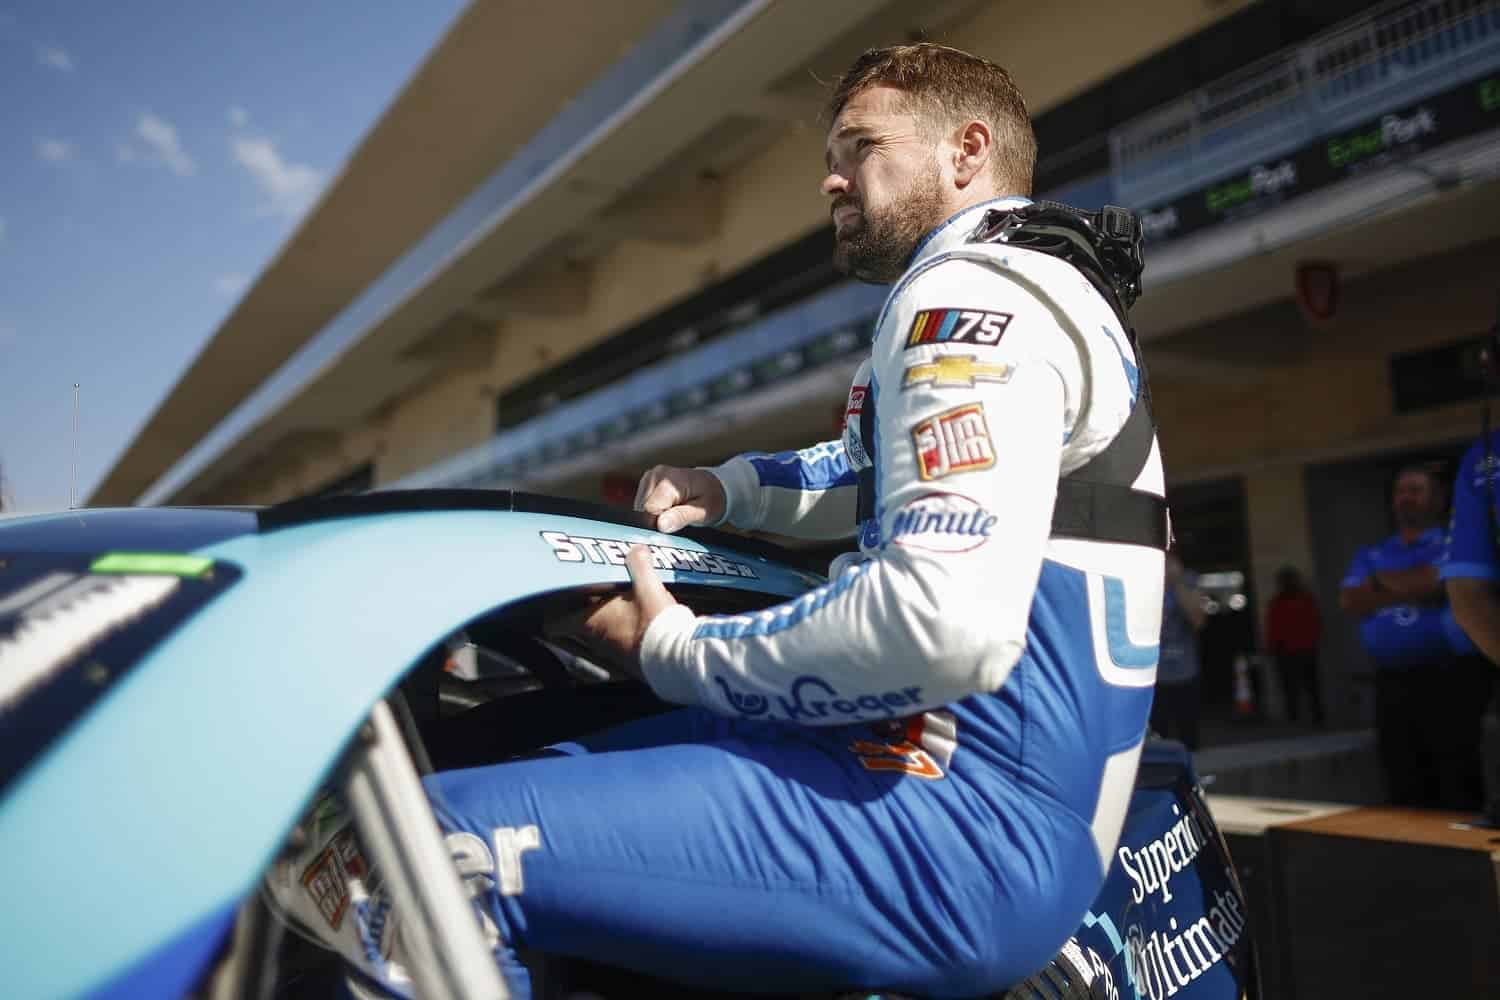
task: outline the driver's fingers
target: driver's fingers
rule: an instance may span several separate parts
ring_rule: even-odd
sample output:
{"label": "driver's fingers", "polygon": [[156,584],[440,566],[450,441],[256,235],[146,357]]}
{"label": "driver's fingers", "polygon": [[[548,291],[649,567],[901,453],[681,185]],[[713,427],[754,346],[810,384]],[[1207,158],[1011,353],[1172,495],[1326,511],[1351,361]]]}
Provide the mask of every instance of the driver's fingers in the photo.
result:
{"label": "driver's fingers", "polygon": [[656,465],[643,476],[638,489],[635,509],[658,516],[656,530],[671,533],[683,527],[708,521],[709,515],[702,494],[701,483],[694,483],[695,470]]}
{"label": "driver's fingers", "polygon": [[635,596],[640,605],[642,621],[648,621],[663,609],[677,603],[653,567],[650,551],[645,545],[633,544],[626,552],[626,567],[632,581]]}
{"label": "driver's fingers", "polygon": [[[640,480],[633,508],[638,511],[649,511],[647,504],[655,494],[660,493],[664,484],[671,490],[670,483],[671,466],[657,465],[648,470]],[[671,506],[676,498],[674,493],[661,509]]]}
{"label": "driver's fingers", "polygon": [[669,470],[667,475],[660,479],[645,495],[642,508],[646,513],[660,514],[689,499],[687,485],[680,475],[681,470]]}
{"label": "driver's fingers", "polygon": [[685,503],[673,507],[659,514],[656,526],[659,531],[666,533],[671,533],[685,526],[702,523],[708,519],[705,507],[700,504],[692,503]]}
{"label": "driver's fingers", "polygon": [[632,504],[632,510],[641,511],[643,507],[645,496],[654,485],[656,469],[652,468],[642,475],[638,483],[637,491]]}

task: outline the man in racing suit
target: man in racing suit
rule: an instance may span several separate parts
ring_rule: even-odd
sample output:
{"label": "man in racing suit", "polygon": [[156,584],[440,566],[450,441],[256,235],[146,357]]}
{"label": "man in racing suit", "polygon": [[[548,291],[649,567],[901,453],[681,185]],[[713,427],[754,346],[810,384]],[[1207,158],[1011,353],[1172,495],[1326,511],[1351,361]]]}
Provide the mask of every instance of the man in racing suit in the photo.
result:
{"label": "man in racing suit", "polygon": [[[925,44],[867,52],[841,81],[833,101],[826,177],[840,265],[860,279],[895,284],[878,322],[873,351],[850,389],[845,437],[795,453],[743,455],[713,470],[655,468],[641,482],[640,502],[665,532],[702,522],[816,538],[859,535],[860,555],[836,562],[828,584],[762,613],[699,617],[665,591],[641,546],[628,559],[634,592],[599,605],[584,628],[591,640],[638,664],[642,677],[661,698],[687,707],[559,747],[560,755],[436,775],[426,780],[439,822],[456,848],[487,925],[508,943],[548,953],[583,956],[710,988],[801,991],[878,987],[936,996],[973,996],[1000,989],[1044,966],[1080,922],[1114,856],[1146,727],[1157,659],[1165,527],[1153,545],[1050,535],[1060,480],[1103,452],[1144,398],[1143,376],[1120,315],[1074,265],[1035,250],[970,240],[985,219],[1027,206],[1035,144],[1022,99],[1002,68],[955,50]],[[1148,422],[1132,490],[1161,507],[1162,469]],[[513,989],[525,989],[524,971],[503,956]]]}

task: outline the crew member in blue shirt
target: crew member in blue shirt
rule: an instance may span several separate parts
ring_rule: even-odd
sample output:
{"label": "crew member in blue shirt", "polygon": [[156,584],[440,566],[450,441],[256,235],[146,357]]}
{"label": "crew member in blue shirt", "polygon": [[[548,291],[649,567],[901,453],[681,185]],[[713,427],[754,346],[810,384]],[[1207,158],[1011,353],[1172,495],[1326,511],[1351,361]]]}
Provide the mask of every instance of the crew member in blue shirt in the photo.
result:
{"label": "crew member in blue shirt", "polygon": [[1395,480],[1391,508],[1398,532],[1381,543],[1359,549],[1342,583],[1339,602],[1344,611],[1360,616],[1360,641],[1375,664],[1376,712],[1378,750],[1392,802],[1397,805],[1468,810],[1481,807],[1482,785],[1479,758],[1479,723],[1484,701],[1476,696],[1484,679],[1476,661],[1474,645],[1461,630],[1446,600],[1438,571],[1447,538],[1440,525],[1444,507],[1444,483],[1434,466],[1422,464],[1402,467]]}
{"label": "crew member in blue shirt", "polygon": [[1197,582],[1197,574],[1185,568],[1178,553],[1170,550],[1165,557],[1165,580],[1157,678],[1150,718],[1151,727],[1158,735],[1179,740],[1190,750],[1197,750],[1200,744],[1199,721],[1201,706],[1200,678],[1201,668],[1198,635],[1206,623],[1206,614]]}

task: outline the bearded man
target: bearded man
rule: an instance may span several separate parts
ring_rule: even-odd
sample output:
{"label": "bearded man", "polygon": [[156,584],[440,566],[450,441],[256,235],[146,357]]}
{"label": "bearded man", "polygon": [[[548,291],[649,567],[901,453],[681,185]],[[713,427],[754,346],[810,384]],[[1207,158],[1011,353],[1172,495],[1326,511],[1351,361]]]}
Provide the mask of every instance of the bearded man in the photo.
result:
{"label": "bearded man", "polygon": [[[877,988],[935,996],[975,996],[999,990],[1046,965],[1081,921],[1114,857],[1146,729],[1157,658],[1166,534],[1163,479],[1143,378],[1122,306],[1086,243],[1057,228],[1045,253],[1011,237],[1026,230],[1036,140],[1021,95],[1003,68],[954,49],[923,43],[866,52],[840,81],[831,99],[825,180],[840,267],[860,280],[894,285],[878,321],[872,352],[853,379],[844,438],[794,453],[742,455],[715,469],[654,468],[641,481],[637,502],[661,531],[721,523],[812,538],[859,537],[860,554],[836,561],[828,583],[786,604],[743,616],[697,616],[668,593],[639,545],[628,558],[633,591],[600,604],[581,626],[584,638],[631,665],[662,700],[685,706],[559,747],[557,756],[434,775],[426,787],[450,844],[496,845],[495,877],[476,885],[476,905],[507,944],[544,953],[583,956],[703,987],[785,993]],[[513,991],[526,990],[525,969],[504,957]]]}

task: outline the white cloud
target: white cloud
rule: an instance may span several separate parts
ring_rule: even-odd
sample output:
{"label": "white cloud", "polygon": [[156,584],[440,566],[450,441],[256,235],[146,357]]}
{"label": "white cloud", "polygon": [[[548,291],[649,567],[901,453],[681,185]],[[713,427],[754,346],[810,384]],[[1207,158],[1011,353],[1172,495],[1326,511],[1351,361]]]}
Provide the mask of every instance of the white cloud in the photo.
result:
{"label": "white cloud", "polygon": [[53,46],[37,45],[36,48],[38,63],[49,68],[63,72],[72,72],[76,67],[71,55],[61,48]]}
{"label": "white cloud", "polygon": [[60,163],[75,159],[77,152],[76,145],[62,140],[54,139],[44,139],[37,142],[36,149],[37,155],[45,161],[53,163]]}
{"label": "white cloud", "polygon": [[235,137],[231,143],[235,160],[249,173],[269,200],[263,209],[268,213],[296,217],[310,205],[323,185],[325,178],[324,172],[310,165],[290,162],[283,157],[272,140],[262,137]]}
{"label": "white cloud", "polygon": [[228,119],[231,125],[236,128],[244,128],[248,125],[249,119],[248,113],[244,108],[237,106],[233,106],[228,111]]}
{"label": "white cloud", "polygon": [[215,290],[221,294],[228,296],[238,295],[248,286],[248,280],[243,274],[225,274],[215,278],[214,285]]}
{"label": "white cloud", "polygon": [[196,172],[196,163],[182,148],[176,129],[165,119],[148,112],[141,115],[135,133],[149,148],[158,160],[179,176],[190,176]]}

